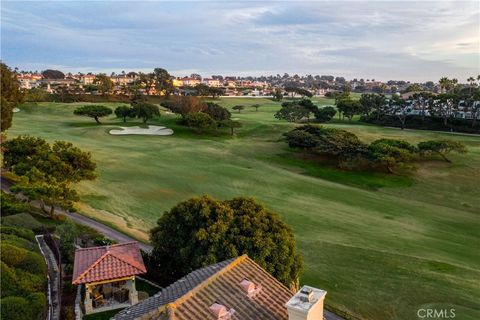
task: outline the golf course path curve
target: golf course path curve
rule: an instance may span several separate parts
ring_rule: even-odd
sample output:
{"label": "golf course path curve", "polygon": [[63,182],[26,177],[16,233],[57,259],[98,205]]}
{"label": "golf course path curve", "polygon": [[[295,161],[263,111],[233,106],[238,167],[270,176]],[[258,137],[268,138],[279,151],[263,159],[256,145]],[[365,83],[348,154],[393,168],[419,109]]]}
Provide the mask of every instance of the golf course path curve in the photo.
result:
{"label": "golf course path curve", "polygon": [[[77,223],[90,227],[94,229],[106,237],[119,243],[134,241],[138,241],[137,240],[127,235],[116,230],[97,221],[77,213],[73,212],[67,211],[61,208],[55,208],[56,212],[63,214],[67,216],[71,219]],[[10,188],[13,184],[13,183],[2,177],[1,180],[1,190],[7,193],[11,193]],[[140,249],[146,252],[151,252],[153,248],[151,245],[146,244],[139,241]],[[35,202],[30,202],[34,206],[40,208],[39,204]]]}

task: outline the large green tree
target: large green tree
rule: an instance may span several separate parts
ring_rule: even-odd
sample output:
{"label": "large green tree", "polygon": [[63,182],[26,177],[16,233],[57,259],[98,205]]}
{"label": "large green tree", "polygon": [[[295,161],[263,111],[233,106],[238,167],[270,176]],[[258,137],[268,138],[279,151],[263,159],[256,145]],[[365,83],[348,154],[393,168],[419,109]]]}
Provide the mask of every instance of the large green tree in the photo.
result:
{"label": "large green tree", "polygon": [[150,231],[150,237],[154,248],[151,254],[147,259],[150,273],[160,284],[165,285],[198,268],[241,255],[246,254],[280,281],[287,286],[296,286],[303,266],[302,258],[297,251],[293,232],[280,218],[277,214],[269,210],[251,198],[236,198],[225,201],[220,201],[207,196],[193,198],[178,204],[169,211],[165,212],[157,222],[157,226]]}
{"label": "large green tree", "polygon": [[45,205],[51,206],[50,214],[54,214],[54,206],[57,205],[64,207],[69,207],[72,201],[78,201],[78,195],[73,188],[73,184],[85,180],[92,180],[96,178],[95,170],[96,166],[92,160],[90,153],[81,150],[68,142],[61,141],[57,141],[51,145],[43,139],[30,136],[21,136],[5,141],[3,145],[4,151],[4,167],[20,177],[20,182],[11,189],[16,192],[21,192],[28,196],[31,200],[40,200],[43,209]]}
{"label": "large green tree", "polygon": [[357,115],[362,113],[362,107],[361,103],[357,100],[354,100],[350,98],[345,98],[347,99],[342,99],[338,101],[336,105],[338,110],[342,113],[342,115],[346,117],[351,121],[354,115]]}
{"label": "large green tree", "polygon": [[112,80],[105,74],[101,73],[96,76],[94,80],[94,84],[97,86],[97,90],[102,94],[107,94],[114,88],[114,84]]}
{"label": "large green tree", "polygon": [[329,122],[335,115],[337,111],[336,111],[334,107],[330,106],[325,106],[327,107],[319,108],[314,112],[315,117],[318,122]]}
{"label": "large green tree", "polygon": [[62,72],[58,70],[47,69],[47,70],[42,71],[42,76],[47,79],[63,79],[65,78],[65,74]]}
{"label": "large green tree", "polygon": [[412,161],[416,154],[416,148],[412,145],[406,141],[401,140],[389,139],[380,139],[373,142],[368,146],[369,156],[373,163],[377,165],[381,168],[385,168],[389,173],[393,173],[395,168],[399,166],[407,163]]}
{"label": "large green tree", "polygon": [[386,104],[386,97],[382,94],[368,93],[366,94],[362,94],[360,100],[359,100],[362,107],[361,113],[362,112],[364,114],[369,115],[372,110],[374,111],[377,118],[378,119],[383,112]]}
{"label": "large green tree", "polygon": [[160,112],[158,106],[155,105],[150,103],[142,102],[140,102],[133,105],[133,113],[136,117],[141,119],[145,124],[150,119],[154,117],[158,117],[160,116]]}
{"label": "large green tree", "polygon": [[467,149],[463,143],[457,141],[447,140],[430,140],[428,141],[420,142],[418,145],[418,149],[422,155],[439,154],[446,162],[452,162],[446,155],[453,152],[462,153],[466,153]]}
{"label": "large green tree", "polygon": [[175,88],[173,84],[172,78],[173,78],[168,72],[168,71],[162,68],[155,68],[153,73],[153,77],[155,82],[155,87],[158,94],[162,94],[166,96],[167,98],[174,92]]}
{"label": "large green tree", "polygon": [[228,120],[231,118],[231,114],[229,110],[215,103],[209,102],[207,102],[206,107],[202,112],[203,112],[209,115],[216,121],[223,121]]}
{"label": "large green tree", "polygon": [[20,104],[23,98],[16,75],[6,64],[0,62],[0,75],[1,81],[0,104],[1,112],[0,118],[1,122],[0,127],[2,133],[12,125],[13,109]]}
{"label": "large green tree", "polygon": [[110,108],[100,105],[85,105],[74,110],[74,114],[77,115],[85,116],[93,118],[98,123],[96,124],[101,124],[99,118],[112,114],[112,110]]}
{"label": "large green tree", "polygon": [[274,114],[275,118],[281,120],[285,120],[289,122],[297,122],[303,119],[308,117],[311,111],[305,106],[300,104],[296,101],[291,102],[287,102],[283,103],[281,109]]}
{"label": "large green tree", "polygon": [[115,110],[114,112],[117,117],[123,119],[123,122],[126,122],[127,117],[131,117],[131,118],[135,117],[135,112],[133,108],[129,106],[118,106]]}
{"label": "large green tree", "polygon": [[221,127],[225,127],[230,129],[230,133],[232,137],[235,133],[233,129],[242,127],[242,123],[241,122],[228,119],[227,120],[223,120],[219,122],[219,124]]}
{"label": "large green tree", "polygon": [[211,116],[207,114],[202,112],[197,112],[199,113],[195,113],[189,114],[187,115],[184,121],[187,126],[189,127],[196,128],[199,132],[203,132],[205,130],[215,128],[217,127],[217,123]]}
{"label": "large green tree", "polygon": [[162,106],[168,109],[173,113],[181,115],[184,120],[187,116],[187,115],[200,112],[206,109],[207,105],[203,101],[197,97],[191,96],[174,96],[170,100],[162,102]]}

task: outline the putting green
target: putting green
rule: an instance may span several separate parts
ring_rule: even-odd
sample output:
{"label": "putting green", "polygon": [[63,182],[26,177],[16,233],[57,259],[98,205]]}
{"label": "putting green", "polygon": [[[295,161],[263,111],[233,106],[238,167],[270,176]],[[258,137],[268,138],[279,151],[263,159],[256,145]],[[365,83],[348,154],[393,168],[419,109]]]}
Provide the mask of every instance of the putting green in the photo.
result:
{"label": "putting green", "polygon": [[[176,133],[165,139],[153,136],[110,136],[108,131],[119,126],[139,126],[139,121],[123,123],[113,117],[103,120],[104,125],[97,125],[91,120],[73,115],[73,110],[81,104],[41,103],[37,106],[22,105],[22,112],[15,114],[13,126],[7,135],[30,134],[40,136],[52,141],[56,139],[67,140],[91,152],[98,165],[99,177],[97,181],[80,183],[81,201],[79,207],[84,213],[142,239],[161,214],[180,201],[196,195],[208,194],[221,199],[243,196],[253,196],[280,215],[294,229],[300,250],[304,256],[306,268],[301,281],[328,291],[326,304],[367,319],[416,319],[416,310],[430,306],[456,309],[457,319],[477,319],[480,311],[479,264],[479,212],[480,138],[412,130],[400,130],[352,123],[336,122],[328,125],[353,131],[364,141],[371,141],[380,137],[405,139],[413,143],[427,139],[446,138],[465,142],[470,153],[464,155],[452,155],[452,165],[438,160],[419,163],[416,175],[410,178],[360,172],[344,172],[305,161],[295,156],[280,139],[281,134],[293,128],[292,124],[276,120],[273,116],[280,104],[266,99],[226,98],[218,102],[229,108],[240,103],[248,107],[240,113],[232,110],[232,115],[244,124],[233,138],[227,133],[203,136],[177,125],[175,115],[164,114],[149,124],[169,127]],[[330,99],[316,99],[318,104],[333,104]],[[258,111],[248,106],[256,103],[262,104]],[[104,104],[113,108],[119,104]]]}

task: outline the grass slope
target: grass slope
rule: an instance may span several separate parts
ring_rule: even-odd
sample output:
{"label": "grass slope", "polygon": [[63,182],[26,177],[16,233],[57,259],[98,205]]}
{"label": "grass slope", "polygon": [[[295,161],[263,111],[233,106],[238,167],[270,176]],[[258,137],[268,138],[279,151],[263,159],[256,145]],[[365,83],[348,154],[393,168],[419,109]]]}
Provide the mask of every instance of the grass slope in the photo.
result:
{"label": "grass slope", "polygon": [[[300,160],[279,140],[282,133],[292,128],[292,124],[277,120],[272,116],[280,104],[266,99],[224,98],[218,102],[225,106],[261,104],[258,112],[248,107],[240,113],[233,111],[233,118],[238,118],[244,125],[232,139],[229,135],[201,136],[177,125],[173,115],[164,115],[151,123],[171,127],[176,133],[170,137],[142,136],[110,136],[107,130],[124,124],[112,117],[99,126],[91,119],[74,116],[73,111],[79,104],[42,103],[37,106],[25,106],[14,116],[14,124],[7,135],[32,134],[51,140],[67,140],[84,149],[90,150],[98,164],[99,177],[97,181],[82,183],[79,188],[82,195],[80,208],[84,213],[145,240],[147,231],[163,212],[178,202],[196,195],[209,194],[222,200],[238,196],[253,196],[280,215],[295,231],[299,247],[307,265],[301,282],[327,290],[327,304],[367,319],[415,319],[417,310],[429,306],[456,308],[458,319],[476,319],[480,311],[480,297],[478,264],[480,259],[478,252],[479,235],[480,189],[478,181],[480,169],[480,138],[476,137],[410,130],[406,131],[352,123],[336,122],[328,125],[349,130],[368,142],[381,137],[405,139],[413,143],[426,139],[446,138],[465,142],[470,152],[466,155],[452,156],[453,165],[438,160],[420,164],[416,175],[412,177],[396,177],[360,172],[344,172]],[[330,99],[316,99],[318,104],[332,104]],[[138,125],[138,121],[131,121],[127,125]]]}

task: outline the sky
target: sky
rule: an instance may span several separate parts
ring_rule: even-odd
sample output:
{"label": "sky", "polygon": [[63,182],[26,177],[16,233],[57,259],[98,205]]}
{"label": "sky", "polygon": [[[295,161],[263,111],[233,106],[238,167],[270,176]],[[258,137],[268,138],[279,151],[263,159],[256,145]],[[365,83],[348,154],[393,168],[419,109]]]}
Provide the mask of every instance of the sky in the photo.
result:
{"label": "sky", "polygon": [[150,71],[157,67],[163,67],[176,77],[197,73],[206,76],[217,74],[239,76],[277,75],[285,73],[304,75],[311,74],[343,76],[348,79],[357,78],[384,80],[436,81],[443,76],[454,77],[463,82],[470,76],[480,75],[480,1],[283,1],[272,2],[238,1],[219,2],[207,1],[9,1],[1,0],[1,59],[10,66],[25,70],[59,69],[65,72],[93,72]]}

